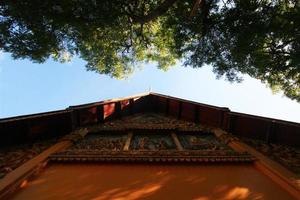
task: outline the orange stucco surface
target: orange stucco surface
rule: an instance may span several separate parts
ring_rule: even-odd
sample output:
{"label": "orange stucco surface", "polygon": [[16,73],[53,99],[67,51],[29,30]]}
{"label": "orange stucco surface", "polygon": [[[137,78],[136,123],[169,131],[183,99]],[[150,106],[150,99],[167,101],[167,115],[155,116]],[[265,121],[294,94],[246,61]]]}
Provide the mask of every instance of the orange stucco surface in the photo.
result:
{"label": "orange stucco surface", "polygon": [[290,195],[251,165],[159,165],[109,164],[52,164],[45,169],[38,177],[31,181],[13,196],[12,199],[56,199],[86,199],[101,200],[108,199],[123,200],[146,199],[192,199],[196,200],[229,199],[257,199],[283,200],[294,199]]}

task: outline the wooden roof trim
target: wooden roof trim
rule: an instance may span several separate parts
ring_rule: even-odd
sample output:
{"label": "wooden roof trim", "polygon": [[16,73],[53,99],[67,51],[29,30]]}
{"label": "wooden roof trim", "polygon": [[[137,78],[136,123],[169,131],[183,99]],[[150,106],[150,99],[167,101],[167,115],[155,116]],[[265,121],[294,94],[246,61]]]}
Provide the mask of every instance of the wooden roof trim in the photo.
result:
{"label": "wooden roof trim", "polygon": [[48,116],[59,114],[67,113],[71,113],[73,109],[74,110],[85,108],[89,108],[94,106],[103,105],[109,103],[115,103],[120,101],[143,97],[149,95],[149,93],[143,93],[139,94],[122,98],[116,98],[102,101],[98,102],[84,104],[72,106],[70,106],[67,108],[63,110],[59,110],[46,112],[32,114],[13,117],[4,118],[0,119],[0,123],[4,123],[13,121],[20,120],[30,119]]}
{"label": "wooden roof trim", "polygon": [[230,111],[230,109],[226,107],[220,107],[207,104],[197,102],[189,100],[183,99],[176,97],[165,95],[157,93],[150,92],[150,95],[161,97],[178,101],[191,104],[194,105],[208,107],[214,109],[228,111]]}
{"label": "wooden roof trim", "polygon": [[230,112],[227,114],[231,115],[245,117],[249,118],[262,120],[274,123],[281,124],[293,125],[294,126],[300,127],[300,123],[294,122],[278,119],[266,117],[263,116],[253,115],[245,113],[234,112]]}
{"label": "wooden roof trim", "polygon": [[220,107],[207,104],[200,103],[193,101],[188,100],[175,97],[151,92],[150,95],[152,95],[166,98],[176,100],[182,102],[190,103],[190,104],[202,106],[211,108],[219,110],[228,111],[227,113],[230,115],[247,117],[248,118],[258,119],[268,121],[275,123],[293,125],[299,127],[300,127],[300,123],[294,122],[278,119],[267,117],[257,115],[253,115],[245,113],[235,112],[226,107]]}
{"label": "wooden roof trim", "polygon": [[131,99],[143,97],[151,95],[153,96],[162,97],[167,99],[171,99],[179,102],[183,102],[191,104],[197,106],[202,106],[218,110],[219,111],[224,111],[228,114],[232,116],[240,116],[250,118],[263,120],[280,124],[290,125],[298,127],[300,127],[300,123],[287,121],[283,120],[253,115],[244,113],[234,112],[230,111],[230,109],[226,107],[219,107],[187,100],[171,96],[150,92],[145,92],[147,93],[143,93],[135,95],[122,98],[116,98],[102,101],[98,102],[79,105],[71,106],[64,110],[60,110],[35,114],[25,115],[14,117],[4,118],[0,119],[0,124],[3,124],[9,122],[23,120],[43,117],[56,115],[59,114],[71,113],[74,110],[93,107],[95,106],[104,105],[110,103],[114,103],[119,102],[125,100],[131,100]]}
{"label": "wooden roof trim", "polygon": [[96,102],[85,104],[77,105],[68,107],[67,110],[74,109],[89,108],[94,106],[103,105],[109,103],[114,103],[119,102],[124,100],[128,100],[136,98],[144,97],[149,95],[150,93],[146,92],[148,93],[143,93],[131,96],[124,97],[122,98],[118,98],[110,99],[98,102]]}
{"label": "wooden roof trim", "polygon": [[56,110],[58,111],[53,111],[38,113],[34,114],[24,115],[14,117],[4,118],[0,119],[0,124],[3,123],[15,121],[30,119],[43,117],[56,115],[59,114],[64,114],[72,112],[72,110]]}

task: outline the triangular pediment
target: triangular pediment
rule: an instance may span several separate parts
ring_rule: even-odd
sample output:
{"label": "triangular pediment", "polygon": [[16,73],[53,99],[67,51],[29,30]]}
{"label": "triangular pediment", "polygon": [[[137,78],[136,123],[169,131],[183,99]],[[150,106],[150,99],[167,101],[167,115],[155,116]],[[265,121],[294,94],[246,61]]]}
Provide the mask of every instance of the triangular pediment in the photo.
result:
{"label": "triangular pediment", "polygon": [[[148,163],[152,162],[159,163],[244,163],[252,163],[256,160],[255,165],[263,168],[269,174],[272,168],[271,176],[292,180],[291,185],[296,188],[294,181],[296,176],[286,170],[261,154],[265,152],[267,145],[272,146],[273,154],[269,155],[271,159],[280,149],[272,143],[280,143],[292,146],[299,146],[299,136],[300,124],[239,113],[232,112],[227,108],[217,107],[159,94],[150,93],[143,95],[133,96],[120,99],[115,99],[77,106],[72,106],[65,110],[4,119],[0,119],[0,129],[1,135],[0,146],[8,146],[21,143],[34,142],[38,139],[45,139],[49,148],[19,167],[19,165],[29,159],[26,154],[33,151],[18,151],[18,158],[12,157],[14,166],[18,168],[4,177],[2,187],[0,187],[0,200],[1,195],[13,188],[23,180],[27,182],[28,177],[40,170],[48,161],[62,163],[66,162],[81,163],[109,163],[113,162],[122,163]],[[246,139],[253,138],[263,140],[256,144],[260,147],[254,146],[259,152],[243,143]],[[289,166],[292,160],[295,164],[294,150],[287,157],[281,156],[282,160]],[[54,143],[46,140],[52,138]],[[31,146],[35,150],[38,145]],[[12,169],[5,166],[5,170]],[[29,174],[28,167],[32,167]],[[286,146],[283,151],[287,153]]]}

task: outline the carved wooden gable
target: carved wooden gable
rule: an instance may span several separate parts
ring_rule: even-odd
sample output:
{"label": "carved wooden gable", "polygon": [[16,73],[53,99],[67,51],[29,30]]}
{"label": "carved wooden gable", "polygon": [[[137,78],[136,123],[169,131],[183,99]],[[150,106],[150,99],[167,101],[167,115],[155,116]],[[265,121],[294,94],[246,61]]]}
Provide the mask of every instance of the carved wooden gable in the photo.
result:
{"label": "carved wooden gable", "polygon": [[194,123],[180,120],[173,118],[151,113],[140,114],[88,127],[88,134],[78,140],[78,135],[72,135],[75,139],[74,145],[63,151],[54,154],[50,156],[50,160],[56,162],[108,162],[106,161],[115,162],[211,162],[251,162],[255,159],[249,154],[244,152],[243,153],[235,151],[227,145],[228,137],[217,137],[214,133],[213,129]]}

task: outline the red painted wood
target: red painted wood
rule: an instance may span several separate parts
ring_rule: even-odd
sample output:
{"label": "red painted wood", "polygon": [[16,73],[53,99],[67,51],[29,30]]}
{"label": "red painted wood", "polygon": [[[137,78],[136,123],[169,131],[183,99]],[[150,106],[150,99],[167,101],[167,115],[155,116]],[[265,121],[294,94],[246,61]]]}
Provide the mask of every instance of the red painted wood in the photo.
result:
{"label": "red painted wood", "polygon": [[177,117],[179,114],[179,102],[175,100],[170,99],[169,104],[169,115],[174,116],[172,117]]}
{"label": "red painted wood", "polygon": [[130,100],[122,100],[121,102],[120,100],[121,106],[121,110],[122,116],[126,116],[130,114]]}
{"label": "red painted wood", "polygon": [[220,123],[220,115],[221,111],[217,109],[201,106],[199,106],[199,114],[198,118],[200,123],[211,126],[218,127],[219,127]]}
{"label": "red painted wood", "polygon": [[181,113],[181,119],[189,121],[194,121],[195,119],[195,106],[192,104],[183,102],[182,104]]}
{"label": "red painted wood", "polygon": [[[300,124],[245,114],[232,112],[229,109],[216,107],[158,94],[151,94],[147,96],[143,95],[119,100],[121,109],[121,115],[124,116],[137,113],[152,112],[157,112],[186,120],[193,121],[197,120],[201,124],[215,127],[219,127],[229,131],[234,134],[256,139],[266,140],[267,138],[270,142],[279,143],[295,146],[300,146]],[[0,146],[15,144],[24,142],[40,138],[46,138],[69,133],[75,127],[102,122],[105,119],[111,118],[115,117],[116,105],[117,100],[110,100],[108,103],[102,102],[77,106],[64,110],[17,117],[4,119],[0,120]],[[75,111],[74,115],[70,114]]]}
{"label": "red painted wood", "polygon": [[96,106],[92,106],[94,107],[80,109],[79,113],[80,125],[85,125],[95,123],[97,122],[97,108]]}
{"label": "red painted wood", "polygon": [[105,119],[111,116],[112,118],[112,116],[115,111],[115,103],[107,103],[109,104],[105,104],[104,107],[104,119]]}

